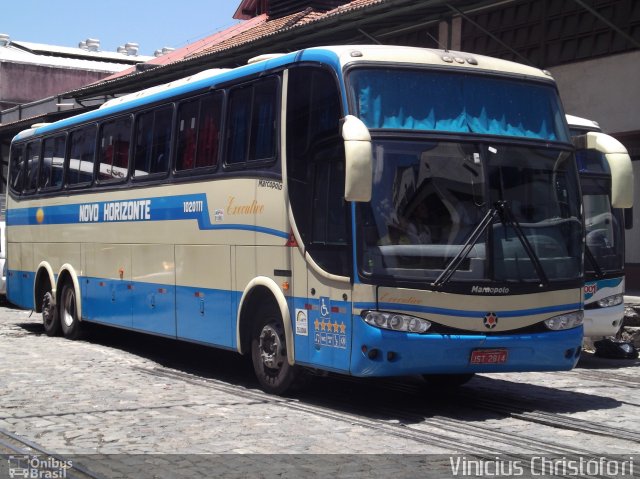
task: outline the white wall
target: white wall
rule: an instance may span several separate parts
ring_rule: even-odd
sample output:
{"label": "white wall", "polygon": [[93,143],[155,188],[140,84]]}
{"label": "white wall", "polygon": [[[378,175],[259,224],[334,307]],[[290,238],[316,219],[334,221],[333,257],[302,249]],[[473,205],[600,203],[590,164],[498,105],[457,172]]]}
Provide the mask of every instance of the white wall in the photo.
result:
{"label": "white wall", "polygon": [[570,114],[598,121],[605,133],[622,133],[640,130],[640,51],[632,52],[554,67],[549,69],[557,82],[565,111]]}

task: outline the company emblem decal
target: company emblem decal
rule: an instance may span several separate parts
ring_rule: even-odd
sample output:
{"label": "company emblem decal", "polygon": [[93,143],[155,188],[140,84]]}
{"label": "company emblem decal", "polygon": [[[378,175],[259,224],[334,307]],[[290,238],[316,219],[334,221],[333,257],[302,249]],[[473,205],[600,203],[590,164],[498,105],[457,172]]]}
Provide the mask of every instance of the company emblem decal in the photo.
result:
{"label": "company emblem decal", "polygon": [[486,328],[491,329],[495,328],[498,322],[498,318],[496,314],[492,312],[488,312],[485,316],[483,320],[483,323]]}

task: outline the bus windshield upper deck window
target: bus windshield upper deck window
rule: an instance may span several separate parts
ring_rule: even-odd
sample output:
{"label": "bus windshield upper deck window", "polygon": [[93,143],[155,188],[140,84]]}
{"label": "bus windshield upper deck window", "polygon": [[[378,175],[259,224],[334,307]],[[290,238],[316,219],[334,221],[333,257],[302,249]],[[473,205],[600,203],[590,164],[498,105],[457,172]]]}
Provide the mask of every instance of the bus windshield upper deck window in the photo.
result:
{"label": "bus windshield upper deck window", "polygon": [[370,129],[382,129],[449,132],[520,137],[542,140],[569,142],[569,135],[564,121],[557,91],[553,86],[545,83],[527,82],[491,76],[394,68],[356,69],[349,74],[350,92],[355,113]]}

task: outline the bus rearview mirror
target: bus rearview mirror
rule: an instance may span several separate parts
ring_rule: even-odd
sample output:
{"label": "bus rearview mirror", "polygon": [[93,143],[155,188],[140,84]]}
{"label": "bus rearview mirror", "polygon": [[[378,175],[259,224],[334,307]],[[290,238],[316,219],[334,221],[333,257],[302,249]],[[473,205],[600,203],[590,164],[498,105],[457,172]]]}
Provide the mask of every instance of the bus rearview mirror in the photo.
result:
{"label": "bus rearview mirror", "polygon": [[344,141],[345,153],[345,201],[367,202],[371,200],[372,190],[372,177],[373,161],[371,137],[367,127],[361,120],[356,117],[348,114],[342,121],[342,136]]}
{"label": "bus rearview mirror", "polygon": [[595,150],[605,155],[607,161],[611,172],[612,189],[611,192],[611,206],[614,208],[629,208],[633,206],[633,170],[631,160],[625,147],[616,139],[606,134],[598,132],[588,132],[587,134],[575,138],[576,148],[583,149]]}

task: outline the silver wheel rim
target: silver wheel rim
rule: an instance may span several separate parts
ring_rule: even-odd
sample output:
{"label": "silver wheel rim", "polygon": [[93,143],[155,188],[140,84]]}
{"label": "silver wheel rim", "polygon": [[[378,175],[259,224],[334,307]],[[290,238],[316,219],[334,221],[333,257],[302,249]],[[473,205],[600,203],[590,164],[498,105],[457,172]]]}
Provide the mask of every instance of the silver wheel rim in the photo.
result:
{"label": "silver wheel rim", "polygon": [[262,361],[265,367],[272,369],[280,369],[285,359],[283,352],[282,343],[280,336],[275,328],[270,325],[265,325],[261,332],[259,340],[259,350]]}
{"label": "silver wheel rim", "polygon": [[62,319],[66,327],[71,327],[75,320],[74,316],[75,314],[75,300],[73,291],[70,289],[66,289],[63,300],[63,310]]}

